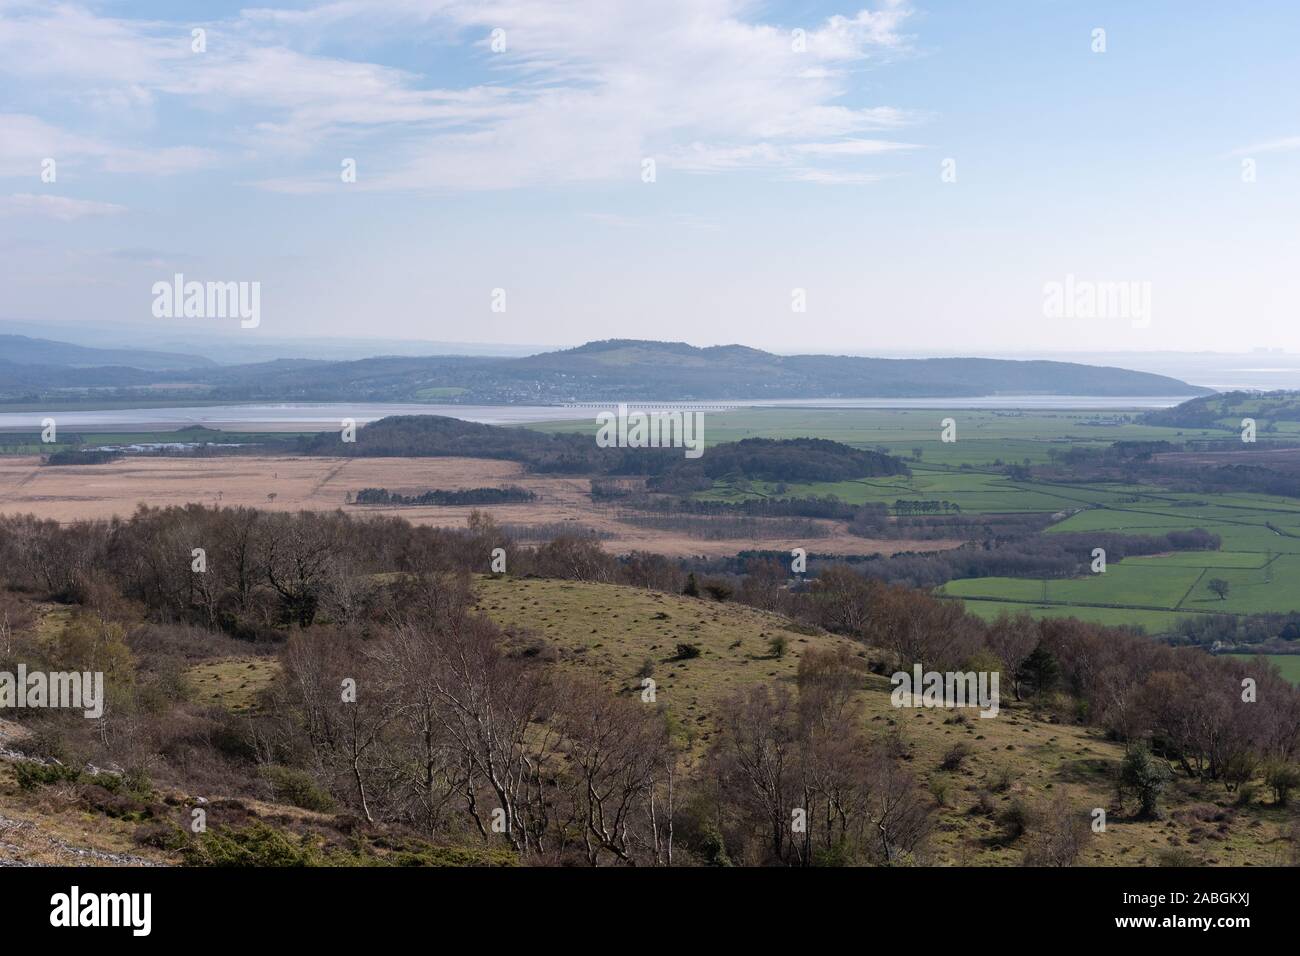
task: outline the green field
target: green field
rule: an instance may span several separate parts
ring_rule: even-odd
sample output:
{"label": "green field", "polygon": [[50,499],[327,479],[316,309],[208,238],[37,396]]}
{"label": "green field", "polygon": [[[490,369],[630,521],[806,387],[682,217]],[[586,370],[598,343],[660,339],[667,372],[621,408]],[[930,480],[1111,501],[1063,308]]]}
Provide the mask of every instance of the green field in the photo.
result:
{"label": "green field", "polygon": [[[750,498],[833,496],[850,505],[879,504],[900,515],[899,502],[939,502],[932,514],[1046,514],[1054,518],[1046,533],[1164,535],[1172,531],[1201,528],[1221,537],[1221,551],[1179,552],[1110,562],[1106,573],[1065,580],[981,578],[953,581],[940,590],[981,616],[1022,609],[1038,616],[1075,616],[1100,623],[1137,626],[1154,633],[1167,632],[1184,616],[1211,613],[1287,612],[1300,609],[1300,500],[1256,494],[1190,494],[1117,482],[1080,483],[1016,479],[997,467],[1004,464],[1041,463],[1073,447],[1102,447],[1119,440],[1180,440],[1224,437],[1225,432],[1137,425],[1138,412],[873,409],[744,408],[705,413],[705,435],[709,445],[752,437],[820,437],[906,457],[911,475],[832,482],[785,483],[723,479],[697,498],[733,502]],[[83,435],[92,444],[123,444],[165,441],[257,442],[267,437],[255,432],[187,429],[170,432]],[[595,434],[593,419],[533,424],[539,430]],[[61,446],[25,445],[13,434],[0,437],[0,453],[46,453]],[[956,420],[957,442],[940,441],[941,421],[950,417]],[[1222,598],[1208,587],[1215,578],[1228,582],[1228,592]],[[1276,437],[1294,436],[1280,427]]]}
{"label": "green field", "polygon": [[1048,580],[993,577],[957,580],[943,586],[941,593],[957,597],[983,597],[1000,600],[1047,604],[1114,606],[1152,610],[1177,610],[1183,601],[1193,590],[1203,572],[1195,567],[1166,567],[1154,564],[1132,565],[1126,562],[1111,564],[1106,572],[1078,578]]}
{"label": "green field", "polygon": [[1027,613],[1036,618],[1073,618],[1087,622],[1106,626],[1135,628],[1149,634],[1160,634],[1170,632],[1182,615],[1171,612],[1123,608],[1114,608],[1071,605],[1049,605],[1020,602],[1008,602],[979,599],[969,599],[964,602],[967,611],[985,620],[992,620],[1003,614],[1011,616],[1022,613]]}
{"label": "green field", "polygon": [[[767,408],[705,413],[705,433],[709,443],[756,437],[820,437],[907,457],[912,475],[836,482],[776,483],[723,479],[697,498],[732,502],[759,497],[822,497],[831,495],[848,504],[882,503],[897,515],[896,502],[940,501],[939,514],[1049,513],[1057,518],[1046,533],[1115,533],[1162,536],[1172,531],[1201,528],[1221,537],[1221,551],[1176,552],[1111,562],[1105,573],[1065,580],[982,578],[953,581],[938,590],[982,617],[1023,610],[1038,616],[1071,616],[1098,623],[1140,627],[1151,633],[1169,632],[1183,616],[1210,613],[1286,612],[1300,609],[1300,500],[1256,494],[1188,494],[1120,483],[1077,483],[1018,480],[990,467],[996,464],[1039,463],[1074,446],[1104,446],[1119,440],[1181,440],[1225,437],[1222,431],[1154,427],[1136,424],[1131,412],[1051,411],[784,409]],[[580,432],[593,427],[584,421],[534,425],[547,430]],[[956,419],[957,442],[940,441],[941,419]],[[1221,598],[1207,587],[1214,578],[1228,582],[1228,594]],[[1295,434],[1280,424],[1275,437],[1286,438]]]}
{"label": "green field", "polygon": [[[1277,667],[1282,676],[1294,684],[1300,686],[1300,655],[1260,655]],[[1233,654],[1228,656],[1246,660],[1256,659],[1254,655]]]}
{"label": "green field", "polygon": [[[892,454],[910,456],[914,448],[921,448],[923,461],[948,466],[1047,461],[1050,448],[1066,449],[1077,444],[1103,446],[1119,440],[1183,440],[1195,438],[1222,438],[1225,433],[1209,430],[1154,427],[1134,423],[1137,411],[1041,411],[909,409],[748,408],[704,413],[704,434],[707,445],[756,437],[777,438],[820,437],[864,448],[880,448]],[[542,422],[528,427],[555,432],[595,433],[594,413],[591,420]],[[953,418],[956,423],[956,442],[941,442],[942,419]]]}
{"label": "green field", "polygon": [[[1073,616],[1103,623],[1138,623],[1153,634],[1169,630],[1181,615],[1211,613],[1286,613],[1300,610],[1300,555],[1257,552],[1199,551],[1128,559],[1110,563],[1106,572],[1079,578],[1049,580],[993,577],[954,580],[937,590],[945,596],[965,599],[968,609],[983,616],[995,616],[998,611],[1022,609],[1038,615]],[[1230,587],[1224,598],[1210,590],[1209,581],[1224,580]]]}

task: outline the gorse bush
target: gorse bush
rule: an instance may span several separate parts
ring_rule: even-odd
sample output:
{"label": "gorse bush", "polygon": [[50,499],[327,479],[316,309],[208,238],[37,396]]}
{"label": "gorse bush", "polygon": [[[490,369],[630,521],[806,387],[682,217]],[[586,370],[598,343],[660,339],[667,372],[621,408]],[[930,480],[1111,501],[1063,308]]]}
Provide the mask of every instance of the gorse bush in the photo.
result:
{"label": "gorse bush", "polygon": [[31,790],[38,787],[60,783],[78,783],[83,777],[82,772],[77,768],[55,764],[43,764],[32,762],[20,762],[15,767],[15,773],[18,785],[25,790]]}
{"label": "gorse bush", "polygon": [[185,845],[182,853],[187,866],[239,867],[301,867],[329,865],[330,859],[310,840],[257,821],[244,828],[224,830],[211,829],[197,835]]}
{"label": "gorse bush", "polygon": [[310,774],[294,768],[274,765],[268,765],[261,768],[260,775],[271,787],[276,801],[307,810],[324,813],[333,812],[336,808],[335,800],[330,794],[318,786]]}

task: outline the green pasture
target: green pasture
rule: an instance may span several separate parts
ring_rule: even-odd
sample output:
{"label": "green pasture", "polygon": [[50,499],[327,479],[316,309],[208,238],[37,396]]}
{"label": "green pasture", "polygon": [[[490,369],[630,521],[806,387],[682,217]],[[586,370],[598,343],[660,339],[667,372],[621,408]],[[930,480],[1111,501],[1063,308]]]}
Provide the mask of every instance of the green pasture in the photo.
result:
{"label": "green pasture", "polygon": [[1138,628],[1149,634],[1160,634],[1172,631],[1178,619],[1184,616],[1172,612],[1122,608],[1112,608],[1066,605],[1049,605],[976,599],[966,599],[964,605],[966,610],[985,620],[992,620],[1003,614],[1012,615],[1027,613],[1036,618],[1063,618],[1067,617],[1105,626]]}
{"label": "green pasture", "polygon": [[[1136,424],[1137,411],[1021,411],[954,409],[832,409],[767,407],[704,412],[704,436],[707,445],[756,437],[775,438],[817,437],[909,457],[919,447],[923,462],[946,466],[1048,461],[1050,448],[1062,451],[1077,445],[1101,447],[1118,440],[1180,440],[1194,438],[1223,438],[1223,432],[1209,429],[1179,429]],[[595,412],[590,420],[541,422],[527,426],[553,432],[593,433]],[[952,417],[956,425],[956,442],[942,442],[943,419]]]}
{"label": "green pasture", "polygon": [[[1263,657],[1277,668],[1284,678],[1296,685],[1300,685],[1300,654],[1295,655],[1258,655]],[[1226,655],[1227,656],[1247,660],[1256,660],[1256,655],[1236,654]]]}
{"label": "green pasture", "polygon": [[712,489],[696,496],[705,500],[735,501],[757,497],[824,497],[832,495],[849,504],[879,503],[892,507],[896,501],[944,501],[957,506],[965,513],[1055,512],[1079,506],[1074,500],[1060,496],[1052,487],[1015,482],[1003,475],[971,471],[949,471],[922,464],[914,466],[912,475],[870,478],[832,482],[783,483],[721,480]]}
{"label": "green pasture", "polygon": [[1194,588],[1203,572],[1200,568],[1182,566],[1140,565],[1122,562],[1109,564],[1107,571],[1080,578],[1056,579],[1035,579],[994,577],[963,579],[950,582],[940,589],[941,593],[956,597],[978,597],[1034,603],[1120,606],[1153,610],[1176,610]]}

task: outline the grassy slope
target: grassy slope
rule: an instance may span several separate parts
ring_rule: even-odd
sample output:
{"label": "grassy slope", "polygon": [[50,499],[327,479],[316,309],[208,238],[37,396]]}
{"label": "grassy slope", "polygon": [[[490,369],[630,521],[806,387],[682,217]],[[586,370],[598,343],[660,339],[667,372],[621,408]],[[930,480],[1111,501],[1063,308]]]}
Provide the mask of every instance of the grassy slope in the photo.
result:
{"label": "grassy slope", "polygon": [[[999,717],[950,725],[947,712],[893,709],[886,678],[871,675],[861,695],[864,723],[875,733],[899,723],[914,749],[912,768],[925,786],[946,780],[947,793],[933,840],[936,863],[1006,866],[1020,861],[1021,845],[1001,846],[996,823],[968,811],[1004,768],[1014,781],[1009,791],[994,797],[1001,809],[1017,797],[1036,803],[1064,786],[1078,806],[1108,808],[1109,830],[1093,840],[1084,861],[1096,865],[1152,865],[1162,850],[1179,845],[1206,863],[1263,865],[1278,861],[1286,848],[1281,835],[1292,816],[1258,803],[1235,809],[1220,785],[1200,787],[1179,779],[1168,802],[1170,818],[1156,822],[1130,822],[1114,810],[1112,779],[1123,749],[1088,728],[1050,722],[1026,706],[1005,701]],[[655,662],[658,703],[666,706],[688,746],[694,764],[716,734],[712,716],[722,698],[755,684],[777,682],[793,687],[800,657],[810,648],[831,648],[844,644],[870,657],[866,648],[833,635],[796,633],[783,618],[749,608],[619,586],[548,580],[481,579],[480,607],[520,642],[542,635],[557,651],[560,667],[597,674],[616,690],[639,693],[638,671],[647,658]],[[0,840],[0,852],[30,861],[74,863],[107,862],[75,854],[74,847],[160,862],[175,862],[165,853],[136,846],[130,839],[136,824],[87,814],[54,787],[27,794],[15,787],[11,763],[0,760],[0,821],[22,824]],[[269,679],[276,665],[267,659],[221,657],[193,666],[188,673],[201,699],[230,708],[247,707],[254,689]],[[963,770],[950,774],[936,769],[943,754],[959,740],[974,749]],[[670,661],[679,642],[699,645],[702,656],[684,661]],[[767,643],[777,634],[789,639],[785,658],[773,658]],[[305,811],[269,805],[258,807],[263,813],[301,815]],[[57,627],[65,611],[50,613],[42,629]]]}
{"label": "grassy slope", "polygon": [[[1154,865],[1159,851],[1180,845],[1200,861],[1221,864],[1269,864],[1287,849],[1282,838],[1289,815],[1257,803],[1236,810],[1220,785],[1202,787],[1180,780],[1171,792],[1172,818],[1154,822],[1132,822],[1113,810],[1113,777],[1123,750],[1091,729],[1037,720],[1026,705],[1005,704],[998,718],[973,718],[967,725],[945,724],[949,712],[893,709],[886,678],[872,676],[863,692],[864,721],[881,732],[897,721],[916,748],[912,766],[925,784],[946,777],[950,784],[934,842],[939,863],[977,865],[1018,863],[1022,848],[997,846],[997,825],[970,812],[979,790],[988,786],[1005,766],[1016,780],[1009,792],[996,797],[1000,808],[1016,797],[1041,801],[1063,786],[1079,806],[1108,808],[1109,829],[1092,841],[1084,862],[1097,865]],[[544,635],[560,653],[561,666],[587,669],[604,677],[611,687],[632,693],[642,661],[654,659],[658,698],[683,727],[693,731],[692,752],[701,753],[714,733],[711,715],[719,699],[761,681],[793,684],[800,656],[810,648],[831,648],[846,641],[832,635],[802,635],[783,630],[784,619],[740,606],[606,585],[555,580],[482,580],[480,608],[508,629]],[[975,750],[964,770],[950,774],[936,770],[943,753],[960,740]],[[697,659],[668,663],[677,642],[697,643],[704,653]],[[790,637],[789,651],[782,661],[768,656],[767,639],[778,632]],[[1224,821],[1184,822],[1194,811],[1205,817],[1225,813]]]}
{"label": "grassy slope", "polygon": [[277,660],[266,657],[228,657],[201,662],[187,669],[186,676],[194,690],[195,700],[201,703],[221,706],[235,713],[247,712],[252,709],[258,693],[272,682],[279,669]]}

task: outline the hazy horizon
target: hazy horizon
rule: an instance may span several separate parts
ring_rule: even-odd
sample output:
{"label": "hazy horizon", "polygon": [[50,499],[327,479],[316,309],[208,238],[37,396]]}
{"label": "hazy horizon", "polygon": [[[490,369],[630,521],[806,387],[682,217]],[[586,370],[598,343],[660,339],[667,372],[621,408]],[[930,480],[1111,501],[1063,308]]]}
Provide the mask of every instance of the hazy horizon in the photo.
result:
{"label": "hazy horizon", "polygon": [[[789,342],[761,348],[744,339],[708,340],[701,338],[674,339],[631,335],[609,335],[587,339],[543,342],[459,340],[417,336],[396,336],[320,335],[304,333],[297,335],[245,337],[238,331],[186,327],[177,319],[164,326],[142,323],[93,323],[52,319],[47,321],[0,318],[0,335],[13,334],[83,345],[107,341],[107,336],[138,335],[162,336],[161,342],[191,339],[199,346],[207,338],[241,342],[254,348],[261,344],[301,342],[305,347],[322,343],[364,343],[422,345],[457,348],[467,355],[515,354],[524,355],[573,349],[595,342],[623,339],[687,345],[700,349],[735,346],[755,348],[778,355],[828,354],[861,357],[906,357],[929,358],[966,357],[1029,359],[1051,356],[1201,356],[1246,357],[1289,356],[1300,357],[1300,350],[1261,346],[1238,349],[1116,348],[1060,348],[942,349],[908,348],[808,349]],[[141,342],[127,342],[123,347],[156,348]],[[164,352],[177,350],[157,347]]]}

